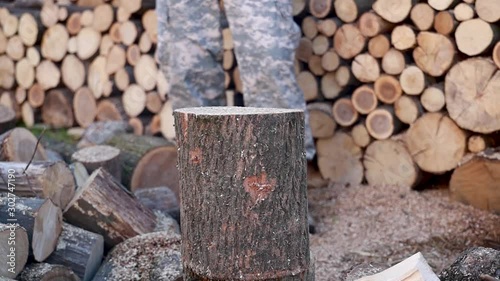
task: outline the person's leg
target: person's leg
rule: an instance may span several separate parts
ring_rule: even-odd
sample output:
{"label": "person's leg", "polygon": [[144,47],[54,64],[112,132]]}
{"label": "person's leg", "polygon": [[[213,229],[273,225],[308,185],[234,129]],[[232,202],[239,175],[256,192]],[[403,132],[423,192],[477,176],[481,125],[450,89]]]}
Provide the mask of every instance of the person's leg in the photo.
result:
{"label": "person's leg", "polygon": [[292,11],[292,5],[290,0],[224,0],[225,8],[227,17],[232,34],[235,48],[235,53],[243,85],[244,105],[251,107],[271,107],[297,109],[304,110],[306,126],[305,131],[306,157],[309,161],[314,157],[315,151],[314,143],[309,125],[309,118],[303,93],[297,83],[294,68],[295,53],[300,37],[300,30],[293,20]]}
{"label": "person's leg", "polygon": [[218,0],[157,0],[158,26],[158,58],[161,68],[169,83],[168,99],[172,101],[173,109],[188,107],[225,105],[224,84],[224,74],[221,64],[223,52],[222,48],[221,17]]}

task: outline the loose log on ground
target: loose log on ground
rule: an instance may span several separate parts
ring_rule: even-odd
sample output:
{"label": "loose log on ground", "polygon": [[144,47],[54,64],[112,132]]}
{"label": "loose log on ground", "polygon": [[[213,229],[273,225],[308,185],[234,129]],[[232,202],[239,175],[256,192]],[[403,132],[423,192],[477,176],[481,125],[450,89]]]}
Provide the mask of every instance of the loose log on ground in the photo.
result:
{"label": "loose log on ground", "polygon": [[[277,277],[292,280],[312,280],[308,273],[310,259],[307,224],[306,183],[306,161],[302,146],[302,141],[284,137],[275,142],[267,142],[266,146],[258,145],[262,141],[276,135],[303,135],[303,114],[297,110],[252,109],[232,106],[230,109],[206,108],[197,109],[181,109],[176,112],[176,134],[180,143],[179,168],[181,175],[181,197],[190,199],[183,201],[181,212],[191,220],[182,220],[183,247],[182,254],[185,267],[188,272],[189,280],[197,280],[194,275],[209,279],[223,280],[241,278],[248,280],[254,279],[258,271],[263,278],[273,278]],[[212,155],[223,155],[225,167],[219,167],[223,175],[235,175],[232,184],[243,188],[228,188],[227,184],[217,184],[212,180],[207,181],[214,183],[208,188],[201,188],[200,184],[209,178],[196,176],[208,172],[207,167],[213,166],[216,162]],[[267,225],[280,224],[289,225],[287,232],[280,233],[280,239],[275,240],[264,238],[271,243],[256,245],[250,238],[257,234],[261,237],[274,237],[274,230],[269,227],[256,227],[254,216]],[[235,260],[236,252],[246,252],[251,248],[255,254],[252,259]],[[268,211],[277,204],[282,204],[283,200],[291,202],[287,206],[287,211],[278,213]],[[211,200],[216,196],[221,204],[208,204],[195,211],[194,206],[199,206],[199,200]],[[282,168],[289,170],[302,171],[299,176],[284,177],[279,175]],[[210,245],[214,245],[217,250],[228,254],[210,259]],[[214,241],[210,232],[215,228],[223,232],[220,242]],[[220,141],[220,136],[226,136],[222,144],[231,142],[231,146],[212,144]],[[281,255],[287,255],[290,261],[283,262],[278,258],[273,258]],[[221,174],[210,173],[206,175],[212,179],[220,178]],[[252,159],[243,164],[241,160],[241,150],[245,159]],[[282,161],[282,155],[286,155],[291,161]],[[244,128],[235,134],[234,127]],[[206,126],[206,122],[215,124],[220,126]],[[270,125],[275,129],[274,133],[267,129]],[[282,247],[289,244],[288,253]],[[233,198],[242,198],[238,204]],[[249,124],[262,124],[258,128]],[[280,190],[274,188],[278,186],[285,187]],[[293,203],[286,198],[295,198]],[[187,198],[187,194],[197,194]],[[274,153],[262,153],[266,150]],[[298,185],[290,185],[296,181]],[[236,208],[236,204],[244,207]],[[263,164],[266,172],[261,169]],[[255,136],[249,139],[248,135]],[[222,237],[233,237],[228,239]]]}
{"label": "loose log on ground", "polygon": [[415,1],[409,0],[397,1],[399,0],[377,0],[372,6],[373,10],[379,15],[387,21],[393,23],[397,23],[401,22],[407,18]]}
{"label": "loose log on ground", "polygon": [[321,77],[321,92],[323,96],[324,97],[328,99],[333,99],[339,96],[343,89],[343,87],[339,85],[337,81],[336,76],[334,72],[330,72],[325,75]]}
{"label": "loose log on ground", "polygon": [[[445,281],[464,281],[473,278],[477,278],[483,275],[487,275],[499,278],[498,269],[500,266],[500,251],[491,248],[477,247],[473,247],[462,252],[452,264],[441,272],[439,276],[440,280]],[[497,281],[494,279],[481,278],[481,280],[490,281]]]}
{"label": "loose log on ground", "polygon": [[500,8],[498,4],[498,1],[494,0],[476,0],[475,5],[475,10],[480,18],[487,22],[494,23],[499,21],[500,19]]}
{"label": "loose log on ground", "polygon": [[353,105],[351,99],[347,98],[341,98],[334,102],[333,109],[333,116],[336,123],[342,126],[347,127],[353,125],[357,121],[359,116],[358,112]]}
{"label": "loose log on ground", "polygon": [[360,15],[366,11],[370,10],[371,8],[372,1],[358,0],[339,0],[334,2],[334,7],[336,15],[340,18],[343,22],[348,23],[354,22]]}
{"label": "loose log on ground", "polygon": [[[181,244],[180,236],[169,231],[146,234],[131,238],[115,247],[108,255],[106,259],[101,266],[93,280],[97,281],[114,280],[123,280],[140,273],[141,278],[149,280],[177,280],[182,279],[183,273],[181,254],[180,250]],[[144,250],[137,251],[139,248]]]}
{"label": "loose log on ground", "polygon": [[461,22],[458,26],[455,32],[455,39],[458,49],[463,53],[469,56],[479,55],[490,49],[498,40],[500,35],[500,28],[481,19],[477,18]]}
{"label": "loose log on ground", "polygon": [[425,32],[421,32],[417,37],[418,46],[413,51],[413,57],[417,66],[424,72],[435,77],[442,76],[451,66],[454,61],[456,51],[453,42],[447,37],[437,33]]}
{"label": "loose log on ground", "polygon": [[354,126],[351,131],[351,135],[355,144],[360,147],[362,148],[366,147],[372,142],[372,138],[369,134],[364,123],[365,122],[360,122],[360,123]]}
{"label": "loose log on ground", "polygon": [[392,104],[398,100],[403,93],[401,86],[399,82],[395,77],[388,75],[382,75],[375,81],[374,86],[374,91],[378,99],[384,103],[388,104]]}
{"label": "loose log on ground", "polygon": [[[155,219],[154,215],[151,211],[141,204],[130,194],[103,168],[99,168],[91,174],[85,185],[80,188],[74,198],[69,204],[67,209],[64,215],[68,222],[74,225],[95,233],[101,234],[104,237],[105,245],[108,249],[127,239],[140,234],[148,233],[154,230],[155,224]],[[108,219],[112,213],[113,219]]]}
{"label": "loose log on ground", "polygon": [[368,45],[368,51],[373,57],[378,58],[382,58],[389,51],[390,47],[390,41],[388,37],[389,36],[383,35],[381,34],[374,37],[369,40]]}
{"label": "loose log on ground", "polygon": [[19,277],[19,281],[30,281],[34,280],[41,281],[63,280],[72,281],[79,281],[80,279],[72,270],[64,266],[60,265],[56,265],[45,263],[32,263],[25,268],[21,273]]}
{"label": "loose log on ground", "polygon": [[75,55],[66,55],[62,63],[61,70],[63,83],[67,86],[70,90],[75,91],[78,89],[84,84],[85,80],[86,73],[84,65]]}
{"label": "loose log on ground", "polygon": [[443,84],[442,83],[426,88],[420,97],[420,101],[425,110],[429,112],[437,112],[443,109],[445,105],[445,96],[443,88]]}
{"label": "loose log on ground", "polygon": [[[9,225],[0,223],[0,262],[4,265],[0,269],[0,276],[8,278],[15,278],[23,269],[28,259],[30,246],[28,238],[27,231],[22,227],[18,225]],[[11,246],[9,246],[12,242],[9,241],[15,241],[15,252],[13,256],[10,250]]]}
{"label": "loose log on ground", "polygon": [[394,103],[394,108],[396,117],[402,122],[406,124],[411,124],[415,122],[422,114],[423,110],[418,98],[413,96],[403,95]]}
{"label": "loose log on ground", "polygon": [[[358,23],[361,34],[367,37],[373,37],[378,35],[382,33],[388,32],[392,27],[393,29],[393,24],[386,21],[374,12],[370,11],[363,14],[361,16]],[[365,1],[365,3],[369,3],[369,1]]]}
{"label": "loose log on ground", "polygon": [[14,128],[16,124],[17,120],[16,119],[16,115],[13,109],[4,105],[0,105],[0,134],[2,134]]}
{"label": "loose log on ground", "polygon": [[56,129],[61,128],[69,128],[73,126],[74,122],[74,117],[72,104],[73,94],[65,89],[55,89],[49,91],[46,96],[41,110],[42,112],[42,119],[44,123]]}
{"label": "loose log on ground", "polygon": [[405,68],[399,77],[399,81],[402,89],[406,94],[411,95],[417,95],[421,94],[427,85],[427,80],[425,75],[421,69],[414,65],[410,65]]}
{"label": "loose log on ground", "polygon": [[57,264],[65,266],[69,268],[83,281],[87,281],[92,280],[100,265],[103,257],[104,247],[104,241],[102,236],[71,225],[67,223],[63,223],[62,231],[59,237],[56,250],[44,261],[51,264]]}
{"label": "loose log on ground", "polygon": [[411,10],[410,17],[413,23],[419,30],[423,31],[428,30],[432,28],[434,23],[435,12],[431,6],[426,3],[419,3],[415,5],[414,5]]}
{"label": "loose log on ground", "polygon": [[2,161],[23,162],[28,163],[31,159],[34,153],[33,161],[46,160],[46,155],[45,150],[42,145],[38,144],[37,146],[37,139],[31,132],[24,128],[20,127],[19,128],[15,128],[6,132],[0,136],[0,141],[1,149],[0,158]]}
{"label": "loose log on ground", "polygon": [[359,146],[355,144],[351,136],[342,132],[337,132],[332,138],[326,139],[321,139],[317,141],[318,164],[321,173],[324,179],[328,179],[334,182],[342,184],[358,185],[362,182],[364,170],[361,162],[362,152]]}
{"label": "loose log on ground", "polygon": [[454,18],[454,16],[451,11],[442,11],[437,13],[434,19],[434,23],[433,25],[435,30],[439,33],[445,35],[449,35],[453,32],[454,32],[456,27],[458,23]]}
{"label": "loose log on ground", "polygon": [[77,90],[74,96],[73,101],[73,109],[75,120],[77,124],[84,128],[88,127],[94,120],[97,114],[97,105],[94,97],[92,93],[89,88],[85,87],[81,87],[81,88]]}
{"label": "loose log on ground", "polygon": [[353,24],[343,24],[337,31],[334,36],[334,48],[338,55],[345,59],[352,59],[357,55],[362,52],[365,47],[366,42],[366,38],[362,35],[359,29]]}
{"label": "loose log on ground", "polygon": [[490,59],[482,58],[472,58],[463,61],[453,66],[448,73],[445,80],[446,107],[452,119],[461,127],[479,133],[490,133],[500,129],[500,120],[498,117],[500,114],[495,106],[498,102],[497,90],[500,86],[500,72],[496,66]]}
{"label": "loose log on ground", "polygon": [[98,145],[94,146],[83,148],[79,150],[72,155],[72,162],[79,162],[83,164],[88,172],[88,173],[92,173],[96,170],[102,167],[117,180],[121,182],[121,171],[120,150],[114,147],[105,145]]}
{"label": "loose log on ground", "polygon": [[382,70],[387,74],[394,75],[398,75],[402,73],[406,66],[406,58],[404,54],[400,51],[394,48],[391,48],[384,54],[382,59],[381,66]]}
{"label": "loose log on ground", "polygon": [[371,136],[375,139],[379,140],[383,140],[387,139],[395,133],[397,133],[401,127],[401,122],[396,117],[394,112],[394,108],[389,106],[383,106],[378,108],[373,111],[367,116],[365,125],[367,130]]}
{"label": "loose log on ground", "polygon": [[351,98],[353,107],[361,114],[367,114],[374,110],[377,107],[378,103],[373,87],[366,85],[357,88],[353,93]]}
{"label": "loose log on ground", "polygon": [[365,53],[356,56],[353,61],[351,66],[352,72],[356,78],[360,81],[364,83],[374,82],[380,75],[380,68],[379,64],[377,60],[367,53]]}
{"label": "loose log on ground", "polygon": [[332,114],[332,105],[329,103],[315,102],[317,103],[311,103],[307,105],[307,110],[309,114],[309,123],[311,128],[312,134],[314,138],[327,138],[332,137],[334,133],[337,126]]}
{"label": "loose log on ground", "polygon": [[[13,174],[16,180],[16,188],[13,193],[18,196],[25,197],[31,197],[35,196],[50,199],[56,205],[64,209],[75,194],[75,183],[72,173],[64,162],[52,162],[38,161],[30,164],[26,171],[27,162],[0,162],[0,171],[2,175]],[[7,182],[0,182],[0,191],[5,192],[9,190]]]}
{"label": "loose log on ground", "polygon": [[417,164],[423,170],[431,173],[440,174],[451,170],[457,167],[458,163],[462,160],[466,150],[466,133],[454,123],[452,119],[440,113],[427,113],[417,120],[410,128],[407,132],[406,141],[407,148]]}

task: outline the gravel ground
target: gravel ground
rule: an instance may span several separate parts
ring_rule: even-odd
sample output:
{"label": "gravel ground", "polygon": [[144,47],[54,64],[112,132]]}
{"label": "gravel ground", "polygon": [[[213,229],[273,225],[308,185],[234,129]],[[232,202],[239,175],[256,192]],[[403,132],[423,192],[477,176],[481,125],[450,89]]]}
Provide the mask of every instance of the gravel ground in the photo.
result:
{"label": "gravel ground", "polygon": [[447,189],[435,189],[423,191],[414,191],[390,186],[378,187],[369,186],[345,187],[331,185],[327,187],[309,190],[310,211],[316,222],[317,234],[310,236],[311,249],[316,261],[316,281],[331,281],[344,280],[347,273],[355,266],[366,263],[370,263],[386,268],[420,251],[437,274],[456,259],[460,252],[472,246],[488,246],[488,241],[500,242],[500,216],[482,211],[451,200]]}

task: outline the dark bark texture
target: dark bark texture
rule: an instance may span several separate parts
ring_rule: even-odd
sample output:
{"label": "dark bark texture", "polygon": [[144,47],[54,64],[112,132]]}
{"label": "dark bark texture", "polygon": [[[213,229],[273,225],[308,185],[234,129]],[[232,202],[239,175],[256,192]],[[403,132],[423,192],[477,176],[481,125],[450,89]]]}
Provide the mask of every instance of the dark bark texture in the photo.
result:
{"label": "dark bark texture", "polygon": [[307,215],[306,169],[303,112],[295,110],[230,107],[178,109],[174,114],[179,150],[178,159],[181,195],[181,224],[183,261],[186,280],[314,280],[313,274],[307,274],[310,261]]}
{"label": "dark bark texture", "polygon": [[500,279],[500,251],[489,248],[479,247],[474,247],[465,251],[447,268],[441,272],[439,277],[441,281],[476,281],[489,280],[481,277],[483,275],[487,275],[493,278]]}

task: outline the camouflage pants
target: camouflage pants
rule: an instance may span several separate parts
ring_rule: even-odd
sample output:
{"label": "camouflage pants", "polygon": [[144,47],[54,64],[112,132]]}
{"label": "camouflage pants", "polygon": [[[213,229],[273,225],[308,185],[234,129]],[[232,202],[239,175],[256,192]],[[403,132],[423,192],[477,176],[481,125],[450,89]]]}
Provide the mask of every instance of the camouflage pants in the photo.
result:
{"label": "camouflage pants", "polygon": [[222,39],[222,30],[228,22],[232,33],[235,53],[243,86],[245,107],[267,107],[301,109],[305,112],[305,127],[306,158],[313,159],[315,151],[303,94],[296,81],[294,69],[294,57],[300,34],[300,28],[293,22],[291,0],[224,0],[225,14],[221,12],[218,0],[157,0],[157,12],[159,16],[158,45],[158,56],[162,69],[170,84],[168,97],[172,102],[174,109],[199,106],[225,106],[224,79],[224,72],[221,65],[223,52]]}

